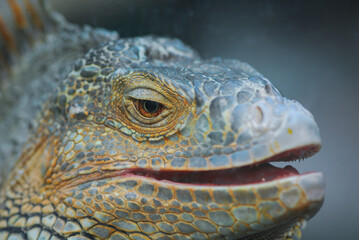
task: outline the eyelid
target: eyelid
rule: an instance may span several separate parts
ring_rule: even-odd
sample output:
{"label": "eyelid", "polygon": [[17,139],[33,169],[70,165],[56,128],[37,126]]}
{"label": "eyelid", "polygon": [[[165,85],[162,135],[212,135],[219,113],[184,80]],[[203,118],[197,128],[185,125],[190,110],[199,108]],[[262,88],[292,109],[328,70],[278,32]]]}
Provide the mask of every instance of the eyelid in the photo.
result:
{"label": "eyelid", "polygon": [[125,93],[126,97],[128,97],[139,100],[147,100],[157,102],[164,105],[164,106],[168,108],[170,107],[168,99],[166,98],[161,94],[156,91],[149,89],[141,88],[137,88]]}

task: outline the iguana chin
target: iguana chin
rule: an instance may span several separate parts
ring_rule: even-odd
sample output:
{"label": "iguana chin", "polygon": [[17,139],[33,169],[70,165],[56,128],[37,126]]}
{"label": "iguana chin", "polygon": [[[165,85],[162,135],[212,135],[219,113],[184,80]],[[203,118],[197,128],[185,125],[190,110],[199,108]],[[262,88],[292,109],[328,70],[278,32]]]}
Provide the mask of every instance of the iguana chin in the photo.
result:
{"label": "iguana chin", "polygon": [[[1,93],[1,146],[8,146],[0,149],[1,164],[8,164],[0,190],[0,239],[250,239],[299,239],[305,222],[315,215],[323,203],[324,185],[322,173],[313,172],[300,174],[291,165],[284,168],[273,167],[269,162],[288,161],[306,158],[319,151],[321,144],[318,127],[312,115],[298,102],[284,98],[269,81],[249,65],[240,61],[219,59],[203,60],[192,49],[176,39],[153,37],[119,38],[115,32],[71,25],[44,6],[44,2],[26,1],[22,5],[13,0],[8,0],[8,5],[15,18],[0,18],[0,34],[2,38]],[[11,163],[16,156],[18,160],[10,172]],[[36,119],[34,113],[41,109]]]}

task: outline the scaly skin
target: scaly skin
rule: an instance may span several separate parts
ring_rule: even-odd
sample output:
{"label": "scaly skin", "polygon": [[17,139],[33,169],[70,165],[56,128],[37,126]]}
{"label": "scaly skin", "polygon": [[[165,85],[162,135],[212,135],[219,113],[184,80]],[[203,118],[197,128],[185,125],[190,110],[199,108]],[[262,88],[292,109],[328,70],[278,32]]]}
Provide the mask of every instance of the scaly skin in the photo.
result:
{"label": "scaly skin", "polygon": [[[19,161],[1,191],[0,235],[2,239],[11,234],[20,238],[38,239],[42,236],[51,236],[61,239],[226,239],[289,239],[300,236],[300,226],[303,221],[312,217],[319,209],[323,199],[321,174],[314,173],[287,177],[264,182],[241,185],[226,183],[222,185],[192,184],[180,179],[174,182],[155,179],[151,171],[146,173],[128,170],[149,169],[155,171],[184,171],[184,177],[187,171],[208,171],[235,168],[260,162],[291,149],[302,148],[301,154],[311,155],[318,150],[320,141],[316,125],[310,113],[296,102],[283,98],[268,80],[246,64],[235,60],[199,60],[190,49],[177,40],[154,38],[137,38],[109,42],[88,52],[84,57],[76,61],[73,70],[59,86],[55,95],[46,105],[39,119],[39,127],[30,140]],[[147,112],[142,108],[145,99],[163,104],[158,115]]]}
{"label": "scaly skin", "polygon": [[[59,85],[55,93],[44,106],[37,122],[38,127],[34,130],[17,163],[0,190],[0,239],[259,239],[287,239],[300,238],[302,225],[318,211],[323,201],[323,179],[320,173],[297,174],[291,170],[280,170],[263,163],[275,160],[288,160],[308,157],[320,149],[320,140],[318,128],[311,114],[298,103],[284,98],[269,81],[247,64],[236,60],[202,60],[188,47],[179,41],[163,38],[144,37],[105,42],[94,48],[73,64],[73,69]],[[268,175],[268,170],[282,173]]]}

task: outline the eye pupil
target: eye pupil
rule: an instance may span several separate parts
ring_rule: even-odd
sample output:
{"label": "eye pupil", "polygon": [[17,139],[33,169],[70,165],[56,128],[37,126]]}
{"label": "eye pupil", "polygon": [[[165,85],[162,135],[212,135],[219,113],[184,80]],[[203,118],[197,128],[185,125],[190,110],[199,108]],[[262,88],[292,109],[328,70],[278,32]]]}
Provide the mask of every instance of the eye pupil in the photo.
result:
{"label": "eye pupil", "polygon": [[145,100],[143,104],[144,110],[145,110],[150,113],[156,113],[158,111],[159,107],[159,103],[152,101]]}

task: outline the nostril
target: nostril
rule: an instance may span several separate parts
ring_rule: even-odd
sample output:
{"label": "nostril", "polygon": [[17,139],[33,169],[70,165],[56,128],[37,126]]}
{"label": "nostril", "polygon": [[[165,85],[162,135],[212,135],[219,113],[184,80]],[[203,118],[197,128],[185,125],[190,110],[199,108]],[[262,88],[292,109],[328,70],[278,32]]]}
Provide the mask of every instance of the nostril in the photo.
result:
{"label": "nostril", "polygon": [[269,111],[268,106],[267,106],[263,103],[256,103],[253,108],[252,119],[252,125],[255,130],[260,131],[264,131],[268,130],[270,121]]}
{"label": "nostril", "polygon": [[265,90],[267,94],[272,94],[272,85],[268,83],[265,85]]}

